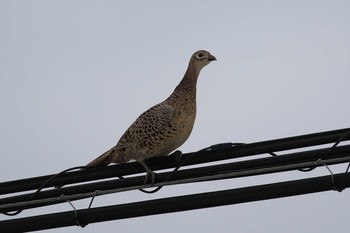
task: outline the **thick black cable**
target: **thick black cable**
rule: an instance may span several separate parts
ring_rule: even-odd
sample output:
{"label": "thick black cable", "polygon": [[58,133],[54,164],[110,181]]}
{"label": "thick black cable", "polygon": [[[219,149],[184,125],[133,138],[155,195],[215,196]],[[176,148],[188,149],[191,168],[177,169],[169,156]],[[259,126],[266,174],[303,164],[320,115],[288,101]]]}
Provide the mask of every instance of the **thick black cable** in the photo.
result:
{"label": "thick black cable", "polygon": [[[234,147],[245,145],[246,144],[240,143],[222,143],[220,144],[214,145],[193,153],[190,153],[189,156],[180,162],[175,168],[173,172],[169,174],[168,178],[165,180],[170,180],[171,178],[179,169],[182,166],[192,159],[194,157],[200,153],[211,151],[221,150],[225,150]],[[61,175],[66,173],[69,171],[77,169],[86,169],[86,167],[76,167],[68,169],[57,174],[52,176],[48,179],[38,188],[36,192],[32,194],[28,200],[33,200],[39,193],[42,189],[48,185],[48,183]],[[328,152],[325,157],[329,156],[335,149],[341,141],[347,139],[350,134],[350,131],[347,131],[339,138]],[[4,213],[4,214],[12,216],[17,214],[21,212],[23,210],[18,210],[17,212],[13,213]],[[148,191],[146,192],[153,193],[157,191],[158,191],[163,187],[161,186],[160,186],[155,189],[156,190]],[[276,156],[273,152],[269,153],[273,156]],[[298,137],[293,137],[296,138],[300,138],[304,136],[296,136]],[[278,139],[274,141],[281,141],[281,139]],[[318,136],[319,135],[324,133],[318,133]],[[311,134],[313,135],[317,135],[317,134]],[[333,132],[335,131],[331,131],[329,132]]]}
{"label": "thick black cable", "polygon": [[[191,160],[186,163],[186,166],[196,164],[231,159],[254,155],[280,151],[319,145],[336,142],[344,133],[349,132],[350,128],[341,129],[304,135],[253,143],[238,146],[223,150],[222,149],[205,151],[194,156]],[[89,171],[84,171],[84,176],[80,172],[70,172],[65,174],[50,182],[49,187],[60,185],[64,185],[95,180],[121,176],[134,174],[145,171],[138,163],[127,163],[118,165],[95,169],[89,169]],[[44,182],[53,175],[44,176],[0,183],[0,195],[5,194],[30,190],[36,189]],[[166,157],[167,158],[159,158],[148,161],[147,164],[154,170],[170,168],[176,167],[177,163],[175,159]],[[190,153],[184,155],[184,157],[192,155]],[[349,137],[346,137],[342,140],[349,140]]]}
{"label": "thick black cable", "polygon": [[[78,216],[87,224],[99,222],[160,214],[198,209],[243,203],[306,194],[333,190],[332,179],[335,178],[339,186],[344,189],[350,187],[350,173],[344,174],[335,174],[333,178],[329,175],[320,177],[275,183],[234,189],[180,196],[138,202],[118,205],[79,210],[77,212]],[[0,231],[13,233],[35,231],[76,225],[76,220],[74,217],[74,211],[63,212],[16,219],[3,221],[0,222]]]}
{"label": "thick black cable", "polygon": [[[176,174],[176,180],[189,179],[197,177],[214,175],[217,174],[223,174],[229,172],[235,172],[253,170],[261,168],[270,168],[276,166],[280,166],[308,162],[315,162],[328,148],[318,149],[310,151],[293,153],[276,157],[268,157],[251,160],[242,161],[197,168],[193,168],[179,171]],[[138,177],[132,177],[121,180],[113,180],[67,187],[60,190],[50,190],[41,192],[36,199],[56,198],[55,200],[44,204],[45,205],[50,205],[64,202],[58,198],[63,194],[70,195],[88,193],[94,192],[96,190],[110,190],[118,188],[131,187],[141,184],[144,179],[143,175]],[[25,202],[29,198],[30,194],[21,195],[0,199],[0,206],[13,203]],[[340,158],[350,155],[350,145],[345,145],[337,148],[334,152],[334,158]],[[168,177],[171,172],[159,174],[159,179],[163,181]],[[43,204],[31,204],[24,207],[27,209],[42,206]],[[6,211],[12,211],[17,209],[15,208],[1,207],[1,212]],[[288,171],[284,169],[278,171],[280,172]],[[322,164],[318,164],[318,166],[323,166]],[[267,174],[266,172],[258,174]]]}
{"label": "thick black cable", "polygon": [[[226,164],[222,164],[206,167],[185,170],[179,178],[184,178],[189,176],[193,177],[202,174],[210,174],[216,172],[223,172],[226,170],[233,171],[233,169],[239,170],[244,169],[255,169],[261,167],[267,167],[276,165],[280,165],[308,161],[315,161],[328,149],[327,148],[323,149],[318,149],[310,151],[299,152],[290,154],[287,154],[276,157],[269,158],[269,157],[251,160],[240,161]],[[51,190],[43,192],[40,198],[46,198],[50,197],[59,196],[64,193],[70,195],[75,193],[86,192],[90,192],[96,189],[108,189],[113,188],[112,185],[115,184],[115,186],[120,183],[119,187],[125,187],[135,185],[142,183],[143,179],[142,177],[134,177],[123,180],[123,182],[117,180],[107,181],[97,183],[82,185],[68,187],[63,190]],[[6,200],[13,202],[24,201],[28,199],[28,194],[23,195],[19,195],[20,199],[18,198],[12,197],[0,199],[0,204],[10,203]],[[346,146],[341,146],[335,151],[337,156],[344,156],[350,153],[350,145]],[[83,189],[78,187],[86,187]],[[197,172],[202,171],[201,174]],[[87,187],[91,187],[89,190]]]}
{"label": "thick black cable", "polygon": [[[322,144],[321,141],[325,143],[327,140],[329,144],[330,135],[327,136],[326,133],[339,133],[342,131],[343,133],[328,151],[328,152],[318,159],[326,158],[332,155],[339,144],[341,142],[349,139],[350,134],[350,130],[344,129],[343,130],[334,131],[300,136],[288,138],[286,139],[304,139],[307,141],[301,142],[303,147],[308,145],[311,146],[311,140],[314,145],[318,145]],[[178,163],[173,172],[169,174],[168,178],[165,180],[170,180],[182,166],[188,163],[188,165],[196,163],[194,162],[188,162],[201,153],[210,152],[230,149],[234,146],[238,148],[238,146],[243,146],[243,143],[236,144],[230,143],[224,143],[215,145],[190,154],[183,160]],[[55,182],[50,182],[62,175],[70,171],[77,169],[83,169],[87,168],[83,166],[81,167],[76,167],[68,169],[50,177],[37,189],[35,193],[30,196],[29,201],[36,198],[43,188],[52,186],[54,184],[47,185]],[[280,147],[286,148],[290,147],[289,143],[284,139],[271,140],[280,143],[279,146],[273,147],[275,151],[284,150]],[[273,152],[265,150],[265,147],[260,143],[256,143],[248,144],[248,149],[252,144],[255,146],[262,146],[261,149],[275,157],[277,155]],[[336,182],[332,172],[325,163],[324,164],[331,173],[332,175],[332,180],[333,188],[336,187],[336,190],[343,190],[334,184],[339,182]],[[318,140],[316,143],[312,139],[305,137],[310,135],[319,136]],[[13,213],[4,213],[4,214],[12,216],[19,213],[23,210],[21,209]],[[317,166],[316,165],[307,169],[302,169],[302,171],[309,171],[313,170]],[[163,187],[159,186],[155,190],[147,192],[153,193],[161,189]],[[244,155],[244,152],[238,150],[241,154],[237,157],[246,156],[250,154]],[[348,172],[350,166],[350,162],[347,168],[345,174]],[[250,155],[254,155],[254,149],[253,147]],[[294,146],[299,143],[290,143]],[[287,145],[283,144],[287,142]],[[348,130],[345,132],[343,131]]]}

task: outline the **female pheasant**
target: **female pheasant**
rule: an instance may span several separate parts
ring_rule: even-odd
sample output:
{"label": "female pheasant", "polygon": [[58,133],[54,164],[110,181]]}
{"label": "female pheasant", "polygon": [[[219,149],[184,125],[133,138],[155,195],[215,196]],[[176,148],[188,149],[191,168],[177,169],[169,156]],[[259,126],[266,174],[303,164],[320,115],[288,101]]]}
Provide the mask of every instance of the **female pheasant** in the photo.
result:
{"label": "female pheasant", "polygon": [[123,163],[131,160],[135,160],[141,163],[147,172],[146,180],[150,174],[152,177],[152,185],[154,181],[154,172],[146,165],[145,160],[152,157],[165,156],[179,147],[187,140],[193,128],[196,114],[196,86],[198,77],[201,70],[212,61],[217,59],[206,50],[201,50],[194,53],[190,59],[187,70],[183,78],[170,96],[162,102],[152,107],[139,116],[136,120],[126,131],[115,146],[86,165],[88,167],[105,166],[111,163]]}

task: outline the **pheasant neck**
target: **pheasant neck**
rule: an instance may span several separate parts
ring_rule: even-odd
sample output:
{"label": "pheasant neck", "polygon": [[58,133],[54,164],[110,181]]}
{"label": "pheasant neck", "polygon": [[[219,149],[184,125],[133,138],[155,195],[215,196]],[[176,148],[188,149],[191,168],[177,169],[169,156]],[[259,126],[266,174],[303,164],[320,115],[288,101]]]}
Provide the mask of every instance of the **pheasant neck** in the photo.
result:
{"label": "pheasant neck", "polygon": [[191,99],[195,99],[196,95],[196,85],[200,70],[196,69],[197,68],[191,65],[190,63],[185,74],[183,78],[176,88],[172,94],[168,99],[168,101],[172,102],[173,101],[179,101],[176,99],[182,98]]}

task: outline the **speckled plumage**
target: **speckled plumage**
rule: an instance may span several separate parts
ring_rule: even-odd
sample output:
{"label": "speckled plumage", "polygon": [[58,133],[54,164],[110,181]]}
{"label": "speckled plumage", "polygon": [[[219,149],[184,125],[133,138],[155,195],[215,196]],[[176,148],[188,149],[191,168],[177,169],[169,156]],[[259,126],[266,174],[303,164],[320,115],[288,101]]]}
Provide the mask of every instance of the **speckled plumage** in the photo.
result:
{"label": "speckled plumage", "polygon": [[159,156],[165,156],[179,147],[187,140],[192,130],[194,124],[196,113],[196,89],[197,79],[202,68],[208,64],[216,58],[206,51],[200,50],[193,54],[191,58],[186,72],[183,78],[172,94],[164,101],[154,106],[139,116],[136,120],[126,131],[122,136],[116,146],[112,148],[88,164],[87,166],[100,166],[107,165],[111,163],[121,163],[133,160],[139,161],[145,168],[148,172],[152,172],[143,161],[149,158]]}

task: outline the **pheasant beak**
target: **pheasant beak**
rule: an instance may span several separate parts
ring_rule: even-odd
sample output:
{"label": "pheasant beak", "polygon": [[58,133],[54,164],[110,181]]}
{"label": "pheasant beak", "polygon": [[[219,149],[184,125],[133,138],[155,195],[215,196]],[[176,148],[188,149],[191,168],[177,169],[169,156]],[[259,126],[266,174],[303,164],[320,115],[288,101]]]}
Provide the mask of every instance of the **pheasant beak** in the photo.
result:
{"label": "pheasant beak", "polygon": [[216,61],[217,60],[216,57],[210,54],[209,55],[208,60],[211,61]]}

